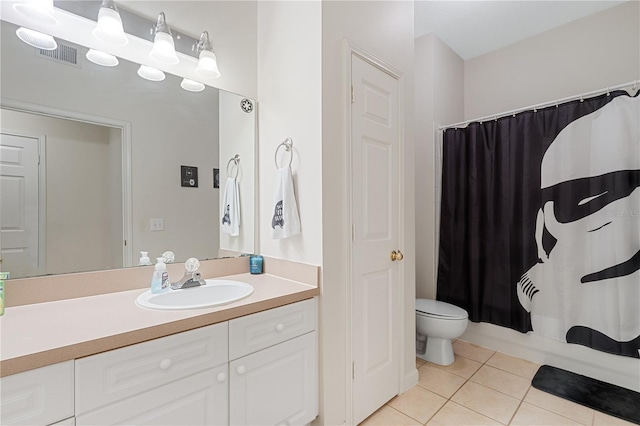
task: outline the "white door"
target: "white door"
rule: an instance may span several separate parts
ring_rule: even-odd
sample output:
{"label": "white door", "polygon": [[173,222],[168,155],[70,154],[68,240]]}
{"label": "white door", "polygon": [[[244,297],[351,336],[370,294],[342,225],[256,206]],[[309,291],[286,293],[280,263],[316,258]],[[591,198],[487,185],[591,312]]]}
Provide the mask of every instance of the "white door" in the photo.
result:
{"label": "white door", "polygon": [[39,148],[40,142],[38,138],[2,133],[0,141],[0,244],[2,263],[1,267],[3,271],[10,272],[12,278],[38,275],[42,273],[41,268],[43,264],[39,247]]}
{"label": "white door", "polygon": [[352,170],[351,183],[353,239],[352,243],[352,319],[353,387],[353,421],[357,424],[371,414],[399,392],[400,375],[399,364],[401,325],[399,319],[398,293],[400,288],[398,263],[391,260],[390,253],[399,249],[398,147],[399,143],[398,98],[399,85],[397,79],[352,54],[352,97],[351,116]]}

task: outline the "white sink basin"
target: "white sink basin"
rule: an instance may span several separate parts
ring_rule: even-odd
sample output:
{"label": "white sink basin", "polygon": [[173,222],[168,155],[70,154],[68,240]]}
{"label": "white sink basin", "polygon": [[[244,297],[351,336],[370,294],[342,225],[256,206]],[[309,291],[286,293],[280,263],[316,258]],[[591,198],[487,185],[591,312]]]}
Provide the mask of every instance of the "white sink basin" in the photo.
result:
{"label": "white sink basin", "polygon": [[171,310],[192,309],[210,307],[232,303],[248,296],[252,294],[254,289],[250,284],[238,281],[206,279],[206,285],[184,289],[174,290],[168,290],[164,293],[158,294],[153,294],[148,290],[138,296],[136,300],[136,305],[146,308],[162,310]]}

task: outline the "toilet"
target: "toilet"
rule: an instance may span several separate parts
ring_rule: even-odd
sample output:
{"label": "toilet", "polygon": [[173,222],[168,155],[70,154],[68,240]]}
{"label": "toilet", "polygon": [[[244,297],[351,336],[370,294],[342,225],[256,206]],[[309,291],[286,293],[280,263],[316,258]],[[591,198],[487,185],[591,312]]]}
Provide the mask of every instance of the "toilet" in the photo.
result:
{"label": "toilet", "polygon": [[424,351],[417,350],[417,357],[435,364],[444,365],[448,365],[454,362],[454,357],[452,345],[452,340],[462,335],[467,328],[468,320],[468,315],[467,311],[459,307],[445,302],[428,299],[416,299],[416,316],[417,348],[419,348],[426,337],[426,347]]}

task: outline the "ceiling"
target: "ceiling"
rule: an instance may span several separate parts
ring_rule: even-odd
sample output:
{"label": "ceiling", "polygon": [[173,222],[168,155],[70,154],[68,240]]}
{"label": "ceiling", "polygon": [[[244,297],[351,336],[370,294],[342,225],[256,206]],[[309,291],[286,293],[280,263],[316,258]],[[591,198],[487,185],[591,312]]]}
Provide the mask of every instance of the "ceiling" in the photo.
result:
{"label": "ceiling", "polygon": [[447,1],[415,0],[414,6],[415,20],[415,38],[430,33],[434,33],[463,59],[466,60],[506,46],[567,23],[623,3],[623,1],[572,0],[574,1],[523,0],[495,1],[491,0],[459,1],[451,0]]}

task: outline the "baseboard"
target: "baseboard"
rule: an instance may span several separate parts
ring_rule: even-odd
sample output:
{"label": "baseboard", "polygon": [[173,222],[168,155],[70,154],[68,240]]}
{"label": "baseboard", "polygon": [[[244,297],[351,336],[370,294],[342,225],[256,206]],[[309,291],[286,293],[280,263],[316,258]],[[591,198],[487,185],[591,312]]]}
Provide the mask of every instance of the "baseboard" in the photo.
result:
{"label": "baseboard", "polygon": [[466,331],[459,339],[539,364],[545,364],[557,367],[629,389],[640,392],[640,370],[638,366],[639,359],[609,354],[579,345],[571,344],[542,337],[531,333],[525,334],[506,328],[486,323],[470,323]]}
{"label": "baseboard", "polygon": [[401,391],[401,393],[403,393],[407,391],[417,384],[419,378],[418,371],[415,367],[411,371],[405,374],[403,384]]}

